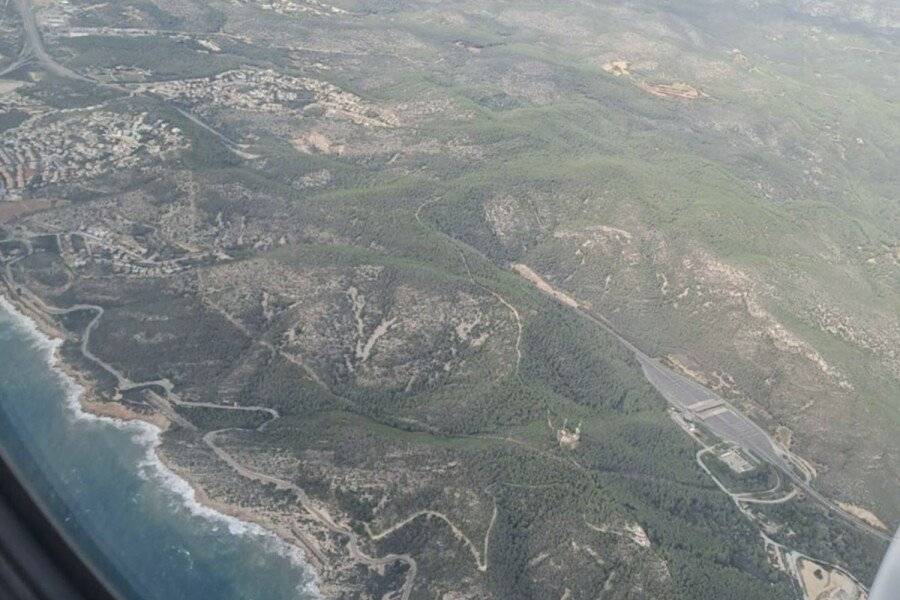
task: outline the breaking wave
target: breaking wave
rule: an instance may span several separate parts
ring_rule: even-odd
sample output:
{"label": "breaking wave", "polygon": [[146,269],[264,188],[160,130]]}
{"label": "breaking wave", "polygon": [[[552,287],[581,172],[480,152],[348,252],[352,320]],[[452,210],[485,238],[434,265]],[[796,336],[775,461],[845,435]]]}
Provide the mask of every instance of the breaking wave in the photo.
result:
{"label": "breaking wave", "polygon": [[191,515],[205,519],[215,524],[226,526],[229,534],[237,536],[253,536],[263,543],[265,549],[285,557],[295,566],[305,571],[307,580],[298,584],[297,591],[321,599],[314,573],[300,549],[288,543],[272,532],[257,524],[243,521],[235,517],[221,513],[197,501],[196,492],[189,482],[179,476],[161,461],[156,450],[161,444],[161,430],[153,424],[137,420],[123,420],[108,416],[94,414],[85,410],[80,401],[85,389],[60,367],[57,349],[63,344],[61,339],[50,337],[40,329],[34,321],[22,313],[6,298],[0,295],[0,308],[9,315],[13,324],[25,334],[33,347],[41,352],[46,362],[65,390],[65,400],[69,415],[73,420],[100,423],[131,433],[131,441],[145,451],[137,465],[138,475],[145,480],[154,479],[171,492]]}

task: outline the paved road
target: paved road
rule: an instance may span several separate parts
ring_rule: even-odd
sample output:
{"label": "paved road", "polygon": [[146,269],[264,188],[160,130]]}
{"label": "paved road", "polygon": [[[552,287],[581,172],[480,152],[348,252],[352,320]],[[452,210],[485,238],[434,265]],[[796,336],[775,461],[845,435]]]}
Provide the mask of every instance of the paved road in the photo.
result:
{"label": "paved road", "polygon": [[[891,541],[890,535],[862,521],[847,513],[812,487],[807,479],[791,466],[790,454],[779,447],[762,428],[713,391],[663,365],[657,360],[647,355],[619,333],[603,316],[589,312],[572,299],[555,289],[557,295],[552,297],[562,303],[561,297],[569,299],[572,303],[562,302],[583,317],[606,330],[635,355],[647,379],[672,406],[688,414],[692,413],[689,406],[705,400],[715,400],[722,403],[727,410],[701,421],[717,437],[736,444],[779,469],[800,489],[845,522],[863,532],[887,542]],[[545,280],[546,291],[554,289]]]}
{"label": "paved road", "polygon": [[[795,473],[785,456],[784,452],[776,446],[767,433],[751,420],[725,402],[726,411],[699,421],[719,438],[737,444],[789,474]],[[687,413],[691,413],[690,406],[705,400],[725,401],[713,392],[680,374],[665,367],[657,361],[641,353],[637,353],[636,357],[641,365],[645,376],[670,404]]]}
{"label": "paved road", "polygon": [[[249,431],[242,428],[226,428],[206,433],[202,438],[203,442],[224,462],[242,477],[274,486],[278,489],[291,491],[309,516],[330,531],[346,537],[348,553],[352,559],[375,570],[381,570],[398,562],[406,564],[408,569],[403,585],[397,593],[398,600],[409,600],[418,570],[417,561],[408,554],[390,554],[380,557],[373,557],[362,551],[359,536],[356,531],[345,524],[337,522],[320,504],[312,501],[303,489],[293,483],[249,468],[237,461],[231,454],[216,443],[217,435],[235,431]],[[156,396],[165,406],[157,407],[167,416],[181,422],[182,417],[167,407],[169,403],[184,406],[193,406],[234,411],[258,411],[267,413],[271,418],[256,427],[255,431],[261,431],[269,424],[280,418],[280,414],[271,407],[222,405],[205,402],[192,402],[181,400],[172,390],[173,385],[168,379],[134,382],[121,372],[90,352],[90,336],[105,313],[103,307],[87,304],[78,304],[64,308],[48,305],[24,285],[16,285],[9,266],[27,255],[6,263],[5,276],[0,277],[0,281],[12,294],[14,290],[21,289],[20,295],[28,298],[32,305],[44,313],[58,316],[73,312],[86,310],[95,312],[95,316],[86,326],[81,336],[80,349],[84,357],[98,365],[116,378],[118,392],[154,385],[164,388],[165,396]],[[497,513],[495,504],[493,517],[485,539],[485,561],[482,566],[477,550],[469,539],[465,538],[473,552],[479,569],[485,570],[489,536]],[[454,524],[444,517],[456,533],[462,534]],[[187,423],[188,428],[197,431],[193,424]]]}
{"label": "paved road", "polygon": [[690,414],[690,406],[703,400],[715,400],[723,403],[729,410],[702,420],[703,425],[719,438],[738,445],[781,470],[800,489],[846,523],[863,532],[887,542],[891,541],[890,535],[848,514],[812,487],[809,482],[791,466],[788,454],[778,446],[762,428],[713,391],[662,365],[659,361],[648,356],[619,334],[605,318],[592,314],[581,308],[574,308],[578,313],[607,330],[633,353],[642,367],[644,373],[648,380],[671,405]]}
{"label": "paved road", "polygon": [[[0,72],[0,77],[33,61],[38,63],[47,71],[59,77],[92,83],[96,85],[126,93],[131,93],[128,89],[116,84],[99,82],[86,77],[56,62],[46,49],[35,19],[31,0],[12,0],[22,21],[25,38],[25,42],[16,61]],[[243,150],[247,147],[238,143],[204,122],[186,110],[153,94],[143,94],[151,97],[169,106],[191,122],[222,141],[227,149],[243,159],[254,159],[259,157]]]}
{"label": "paved road", "polygon": [[717,437],[736,444],[750,451],[755,455],[777,467],[793,479],[797,476],[783,452],[763,429],[714,392],[707,388],[663,365],[657,360],[647,355],[618,333],[606,319],[588,312],[581,308],[575,308],[581,315],[604,328],[632,352],[640,364],[647,379],[661,394],[668,402],[678,409],[689,414],[691,405],[707,400],[715,400],[723,403],[728,410],[702,421]]}
{"label": "paved road", "polygon": [[47,53],[34,16],[31,0],[12,0],[21,19],[25,36],[25,43],[15,64],[20,66],[32,60],[36,61],[48,71],[60,77],[84,81],[91,81],[85,77],[58,63]]}

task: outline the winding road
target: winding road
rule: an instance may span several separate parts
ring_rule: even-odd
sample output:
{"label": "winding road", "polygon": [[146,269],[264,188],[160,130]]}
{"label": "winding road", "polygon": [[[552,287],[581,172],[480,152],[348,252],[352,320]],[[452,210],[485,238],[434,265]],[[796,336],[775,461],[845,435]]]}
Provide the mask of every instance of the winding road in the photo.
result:
{"label": "winding road", "polygon": [[608,332],[634,355],[641,367],[646,378],[674,408],[683,413],[692,414],[691,406],[703,401],[713,400],[728,409],[721,414],[701,420],[703,425],[719,438],[736,444],[776,467],[806,494],[846,523],[862,532],[886,542],[892,541],[890,535],[851,515],[813,488],[809,479],[800,475],[793,465],[801,465],[802,461],[787,451],[780,448],[760,426],[715,392],[666,367],[643,352],[618,332],[606,318],[588,311],[583,304],[556,289],[525,265],[514,265],[515,269],[552,298]]}
{"label": "winding road", "polygon": [[[172,405],[233,411],[260,412],[267,414],[269,418],[254,429],[229,427],[208,432],[202,436],[203,443],[225,464],[243,478],[265,484],[272,484],[276,489],[292,492],[308,516],[329,531],[347,538],[346,546],[349,557],[358,563],[377,569],[399,562],[409,567],[403,585],[395,595],[384,596],[384,600],[408,600],[418,572],[417,561],[410,555],[393,553],[380,557],[370,556],[361,549],[359,536],[352,528],[335,520],[322,505],[311,499],[301,487],[291,482],[250,468],[242,464],[230,453],[218,443],[217,438],[226,433],[241,431],[261,431],[281,417],[276,409],[258,405],[227,405],[208,402],[192,402],[183,400],[173,390],[175,385],[167,378],[138,382],[133,381],[121,371],[94,354],[90,348],[90,338],[105,313],[102,306],[81,303],[66,307],[50,306],[25,286],[16,283],[12,273],[12,265],[30,255],[34,248],[27,240],[19,240],[27,247],[24,254],[6,262],[2,279],[10,297],[26,304],[31,310],[48,315],[61,316],[82,311],[94,312],[94,316],[85,327],[80,337],[79,349],[82,355],[115,378],[117,393],[144,387],[156,386],[164,390],[164,396],[155,396],[166,405]],[[473,556],[478,571],[485,572],[488,568],[488,554],[490,538],[499,510],[495,501],[481,552],[465,533],[445,514],[431,510],[418,511],[378,533],[373,533],[367,523],[363,526],[370,540],[376,541],[386,537],[423,516],[437,518],[446,523],[455,537],[466,546]],[[172,420],[194,431],[195,427],[166,406],[157,406]],[[265,346],[274,352],[279,351],[266,342]],[[317,376],[313,378],[316,382],[324,386]],[[308,365],[301,364],[305,371]]]}
{"label": "winding road", "polygon": [[[684,412],[690,412],[690,406],[702,401],[713,399],[721,401],[728,409],[729,418],[703,421],[718,437],[738,444],[776,467],[807,495],[857,529],[885,541],[891,541],[889,535],[848,514],[813,488],[808,480],[797,473],[790,453],[780,449],[763,429],[714,392],[670,369],[644,353],[625,338],[601,315],[596,315],[577,305],[573,310],[583,317],[605,329],[634,354],[648,380],[670,404]],[[376,568],[399,562],[408,566],[408,572],[398,596],[402,600],[409,599],[418,569],[415,559],[408,554],[391,554],[381,557],[371,557],[361,550],[359,537],[350,527],[335,521],[327,511],[311,499],[302,488],[294,483],[245,467],[216,441],[220,437],[239,428],[227,428],[206,433],[201,439],[216,456],[242,477],[292,492],[306,513],[329,531],[346,537],[349,556],[361,563]],[[114,378],[119,392],[156,385],[165,391],[164,399],[175,405],[227,410],[264,412],[269,418],[256,429],[261,430],[281,417],[277,410],[262,406],[234,406],[184,401],[175,394],[173,383],[166,378],[136,383],[90,350],[90,337],[104,315],[104,309],[98,305],[79,304],[63,308],[48,305],[28,290],[24,290],[32,304],[48,315],[61,316],[79,311],[89,311],[95,313],[81,334],[80,351],[84,357],[100,367]],[[0,71],[1,76],[33,62],[58,77],[126,91],[118,86],[92,80],[55,61],[45,48],[30,0],[12,0],[23,24],[24,44],[15,61]],[[366,525],[370,540],[378,540],[423,516],[441,519],[447,523],[454,535],[465,543],[475,559],[478,571],[486,571],[489,539],[497,516],[496,503],[481,551],[443,514],[433,511],[419,511],[375,535]],[[242,146],[180,107],[170,106],[181,116],[218,139],[231,151],[243,158],[251,159],[257,156],[241,151]],[[522,321],[516,308],[496,292],[476,282],[463,252],[459,251],[471,281],[490,293],[514,315],[518,329],[516,345],[516,372],[521,364]],[[764,499],[733,494],[724,488],[740,507],[742,502],[773,503],[784,502],[796,496],[796,488],[782,498]],[[11,292],[17,289],[7,262],[5,283]],[[300,364],[314,380],[319,380],[306,365]],[[697,455],[698,463],[712,476],[700,459],[703,449]],[[424,204],[415,211],[417,221]]]}
{"label": "winding road", "polygon": [[[303,509],[311,518],[331,532],[346,537],[348,554],[353,560],[373,568],[379,568],[398,562],[407,565],[408,571],[398,597],[401,600],[409,599],[418,569],[415,559],[408,554],[391,554],[381,557],[372,557],[361,550],[358,535],[350,527],[336,522],[327,511],[311,499],[302,488],[290,482],[249,468],[243,465],[216,442],[217,437],[227,432],[252,430],[239,428],[225,428],[206,433],[201,439],[219,459],[241,476],[252,481],[274,485],[278,489],[292,492]],[[60,316],[79,311],[91,311],[96,313],[83,331],[79,348],[83,356],[103,369],[116,379],[118,392],[155,385],[163,388],[166,394],[165,401],[175,405],[235,411],[263,412],[271,417],[254,429],[259,432],[281,416],[276,410],[266,406],[245,406],[223,405],[206,402],[190,402],[182,400],[172,392],[173,384],[167,379],[139,382],[134,382],[117,369],[92,353],[89,347],[90,337],[104,313],[104,309],[98,305],[78,304],[64,308],[49,306],[25,287],[16,285],[4,276],[4,282],[9,292],[19,289],[19,296],[26,295],[31,306],[49,315]],[[391,531],[398,529],[413,519],[408,519],[393,527]],[[476,561],[480,570],[483,565],[476,552]],[[463,535],[465,543],[473,549],[471,541]],[[460,531],[444,517],[455,533]]]}
{"label": "winding road", "polygon": [[[860,590],[866,590],[865,586],[860,582],[848,571],[836,564],[811,557],[796,550],[791,549],[773,540],[761,528],[759,532],[766,546],[774,548],[778,553],[785,570],[791,574],[799,587],[803,589],[803,578],[799,569],[799,561],[803,559],[830,569],[839,571],[851,579]],[[757,517],[743,504],[748,503],[763,503],[772,504],[783,503],[795,497],[797,489],[792,489],[790,493],[780,498],[770,500],[748,499],[746,494],[734,493],[727,489],[703,463],[700,457],[705,453],[711,451],[713,447],[704,447],[696,454],[697,462],[718,487],[732,499],[741,513],[753,522],[757,522]]]}

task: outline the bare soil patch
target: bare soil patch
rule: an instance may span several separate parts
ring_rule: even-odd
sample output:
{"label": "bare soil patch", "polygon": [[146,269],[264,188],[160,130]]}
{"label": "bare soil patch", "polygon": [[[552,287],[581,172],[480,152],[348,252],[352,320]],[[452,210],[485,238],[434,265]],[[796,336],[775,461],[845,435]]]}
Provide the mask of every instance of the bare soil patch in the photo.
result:
{"label": "bare soil patch", "polygon": [[629,66],[630,68],[630,62],[623,60],[617,60],[606,63],[602,66],[603,70],[616,76],[626,75],[630,75]]}
{"label": "bare soil patch", "polygon": [[868,596],[854,581],[843,572],[837,569],[832,570],[801,557],[798,561],[798,568],[804,594],[805,600],[864,600]]}
{"label": "bare soil patch", "polygon": [[517,263],[512,265],[512,269],[534,284],[539,289],[543,292],[553,297],[558,301],[568,306],[575,308],[579,308],[579,303],[569,296],[556,290],[539,275],[529,267],[524,264]]}
{"label": "bare soil patch", "polygon": [[703,92],[685,83],[678,82],[667,84],[644,82],[640,84],[641,88],[651,94],[659,97],[670,98],[688,99],[692,100],[701,98],[707,96]]}
{"label": "bare soil patch", "polygon": [[874,527],[887,531],[888,529],[886,525],[872,512],[864,508],[851,504],[852,503],[838,502],[839,506],[845,511],[853,515]]}
{"label": "bare soil patch", "polygon": [[50,208],[53,201],[44,199],[37,200],[27,200],[4,202],[0,202],[0,223],[14,220],[15,218]]}

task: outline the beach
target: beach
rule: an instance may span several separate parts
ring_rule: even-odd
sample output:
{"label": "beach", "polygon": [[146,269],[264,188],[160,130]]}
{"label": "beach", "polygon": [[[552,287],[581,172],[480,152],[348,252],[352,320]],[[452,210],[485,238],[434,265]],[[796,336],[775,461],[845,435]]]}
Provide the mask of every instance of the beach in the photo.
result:
{"label": "beach", "polygon": [[170,425],[164,416],[140,414],[119,403],[103,402],[94,392],[90,379],[63,365],[58,356],[62,332],[24,306],[16,307],[0,296],[0,438],[11,454],[36,475],[32,484],[39,496],[49,498],[50,509],[77,542],[84,542],[88,554],[115,582],[135,590],[140,598],[310,599],[319,597],[315,577],[300,549],[290,544],[248,510],[213,501],[190,485],[188,472],[171,470],[159,457],[160,434]]}

